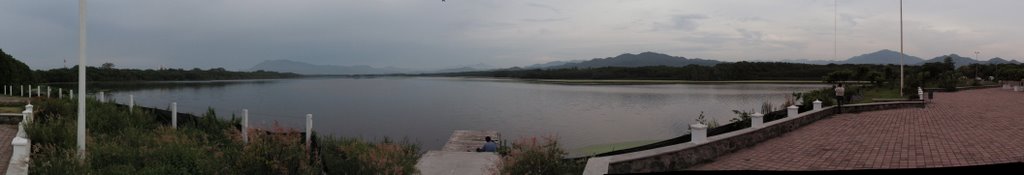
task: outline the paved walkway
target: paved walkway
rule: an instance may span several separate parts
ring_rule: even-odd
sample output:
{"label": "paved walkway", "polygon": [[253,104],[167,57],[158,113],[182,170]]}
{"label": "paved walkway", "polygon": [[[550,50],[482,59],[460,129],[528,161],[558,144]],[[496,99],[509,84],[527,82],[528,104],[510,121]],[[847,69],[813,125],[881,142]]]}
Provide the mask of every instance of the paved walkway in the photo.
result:
{"label": "paved walkway", "polygon": [[6,173],[8,164],[9,164],[10,160],[13,150],[13,148],[11,144],[11,140],[15,137],[18,131],[17,125],[0,125],[0,145],[0,162],[0,173]]}
{"label": "paved walkway", "polygon": [[719,158],[712,162],[692,167],[698,170],[818,170],[853,169],[910,168],[961,166],[1024,161],[1024,93],[995,88],[936,94],[935,101],[924,108],[910,108],[839,115],[816,122],[784,135]]}

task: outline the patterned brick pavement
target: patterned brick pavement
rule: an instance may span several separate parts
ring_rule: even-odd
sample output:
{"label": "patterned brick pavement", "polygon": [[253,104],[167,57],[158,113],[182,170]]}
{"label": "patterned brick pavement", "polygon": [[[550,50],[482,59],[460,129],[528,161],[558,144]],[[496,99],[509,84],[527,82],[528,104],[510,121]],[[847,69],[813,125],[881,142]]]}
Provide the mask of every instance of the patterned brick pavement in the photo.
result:
{"label": "patterned brick pavement", "polygon": [[0,173],[6,173],[7,167],[10,161],[10,158],[13,151],[12,149],[11,140],[16,136],[18,129],[17,125],[0,125],[0,145],[0,162]]}
{"label": "patterned brick pavement", "polygon": [[719,158],[712,162],[692,167],[698,170],[821,170],[938,167],[975,165],[1024,161],[1024,93],[994,88],[936,94],[935,101],[924,108],[910,108],[839,115],[816,122],[784,135]]}

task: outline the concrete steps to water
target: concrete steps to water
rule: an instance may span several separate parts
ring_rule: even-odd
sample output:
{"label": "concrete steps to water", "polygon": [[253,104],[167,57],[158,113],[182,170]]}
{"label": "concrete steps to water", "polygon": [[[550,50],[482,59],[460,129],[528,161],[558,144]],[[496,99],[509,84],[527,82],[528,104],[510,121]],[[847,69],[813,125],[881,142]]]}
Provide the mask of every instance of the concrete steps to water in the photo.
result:
{"label": "concrete steps to water", "polygon": [[481,148],[485,142],[484,138],[489,136],[494,140],[500,140],[500,134],[496,131],[455,130],[444,147],[440,150],[432,150],[423,155],[417,162],[416,167],[422,175],[453,175],[476,174],[498,174],[499,168],[498,166],[501,160],[499,154],[492,152],[476,152],[476,148]]}

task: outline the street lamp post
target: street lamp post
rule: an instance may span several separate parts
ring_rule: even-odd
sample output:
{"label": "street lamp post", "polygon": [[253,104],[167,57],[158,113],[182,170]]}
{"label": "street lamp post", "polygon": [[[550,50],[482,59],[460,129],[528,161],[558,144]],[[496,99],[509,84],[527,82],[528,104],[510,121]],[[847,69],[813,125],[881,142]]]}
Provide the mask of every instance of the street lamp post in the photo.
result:
{"label": "street lamp post", "polygon": [[900,96],[904,95],[903,91],[904,87],[904,64],[903,59],[904,55],[903,38],[903,0],[900,0],[900,53],[899,59],[900,65]]}
{"label": "street lamp post", "polygon": [[[979,77],[980,79],[979,70],[978,72],[979,67],[978,66],[974,66],[975,71],[976,81]],[[976,51],[974,52],[976,56],[975,59],[979,61],[982,61],[979,59],[981,59],[979,55],[980,55],[980,51]]]}

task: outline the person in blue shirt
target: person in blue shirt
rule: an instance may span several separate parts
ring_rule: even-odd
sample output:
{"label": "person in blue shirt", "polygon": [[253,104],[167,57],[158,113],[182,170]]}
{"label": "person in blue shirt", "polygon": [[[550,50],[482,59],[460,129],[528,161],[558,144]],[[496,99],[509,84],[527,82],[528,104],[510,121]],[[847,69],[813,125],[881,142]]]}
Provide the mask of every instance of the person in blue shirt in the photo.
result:
{"label": "person in blue shirt", "polygon": [[488,136],[486,137],[485,138],[486,143],[482,146],[483,147],[477,150],[480,152],[496,152],[497,150],[498,145],[491,139],[492,138]]}

